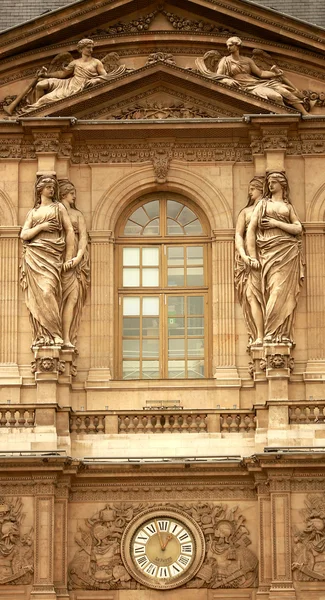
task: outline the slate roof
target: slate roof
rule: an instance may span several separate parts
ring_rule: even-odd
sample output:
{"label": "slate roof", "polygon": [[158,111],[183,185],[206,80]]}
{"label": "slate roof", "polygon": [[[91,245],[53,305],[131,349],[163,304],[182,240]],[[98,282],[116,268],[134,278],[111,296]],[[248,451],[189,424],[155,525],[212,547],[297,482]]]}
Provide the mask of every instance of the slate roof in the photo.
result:
{"label": "slate roof", "polygon": [[[77,0],[0,0],[0,30],[2,30],[15,26],[37,17],[46,12],[55,10],[67,5],[71,4]],[[259,4],[267,8],[271,8],[277,11],[321,27],[325,27],[325,4],[324,0],[254,0],[254,4]]]}

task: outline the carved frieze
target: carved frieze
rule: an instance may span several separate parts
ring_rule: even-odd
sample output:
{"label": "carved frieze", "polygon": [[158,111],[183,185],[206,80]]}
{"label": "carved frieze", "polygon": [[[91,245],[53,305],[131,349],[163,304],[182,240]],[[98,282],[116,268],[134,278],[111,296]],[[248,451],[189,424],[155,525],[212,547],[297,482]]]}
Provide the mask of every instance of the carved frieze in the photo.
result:
{"label": "carved frieze", "polygon": [[[258,561],[254,552],[248,547],[251,543],[245,517],[240,512],[238,506],[230,507],[225,504],[210,504],[204,503],[180,505],[170,504],[133,504],[125,502],[120,504],[107,504],[86,520],[83,526],[79,528],[75,536],[76,552],[69,566],[69,589],[136,589],[140,586],[132,577],[133,569],[125,568],[121,555],[129,555],[129,548],[122,547],[125,536],[124,531],[129,529],[134,519],[139,518],[144,511],[163,516],[164,510],[187,515],[192,519],[205,543],[206,552],[201,559],[201,566],[192,579],[184,585],[189,588],[210,588],[214,589],[231,588],[249,588],[257,586],[257,577]],[[153,535],[157,535],[157,522],[154,518]],[[183,550],[189,553],[197,551],[190,543],[189,549]],[[170,588],[177,586],[177,581],[169,584]],[[161,544],[165,532],[158,536]],[[172,574],[168,571],[165,576],[171,578]]]}
{"label": "carved frieze", "polygon": [[300,513],[304,521],[304,528],[297,530],[294,536],[294,561],[292,565],[295,579],[299,581],[325,581],[325,572],[324,568],[325,556],[325,505],[324,496],[318,495],[308,495],[305,501],[305,509],[301,510]]}
{"label": "carved frieze", "polygon": [[0,497],[0,585],[26,585],[32,583],[33,579],[33,529],[31,528],[28,532],[22,533],[22,525],[25,515],[23,512],[23,504],[21,498],[16,498]]}

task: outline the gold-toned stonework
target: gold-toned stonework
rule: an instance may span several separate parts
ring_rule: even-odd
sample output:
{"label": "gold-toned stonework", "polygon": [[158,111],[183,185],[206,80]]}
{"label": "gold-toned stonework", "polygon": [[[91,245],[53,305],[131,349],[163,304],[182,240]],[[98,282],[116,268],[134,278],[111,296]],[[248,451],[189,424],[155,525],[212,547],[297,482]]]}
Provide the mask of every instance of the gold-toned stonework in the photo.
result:
{"label": "gold-toned stonework", "polygon": [[324,567],[325,553],[325,503],[322,495],[310,495],[306,496],[305,505],[305,509],[301,510],[301,515],[304,521],[304,529],[297,530],[294,536],[294,560],[292,567],[296,580],[301,581],[325,581],[325,571]]}
{"label": "gold-toned stonework", "polygon": [[33,528],[26,533],[22,534],[22,526],[25,516],[23,512],[23,504],[20,498],[6,497],[0,497],[0,531],[1,535],[0,544],[0,585],[10,584],[13,585],[24,585],[29,584],[33,581],[34,561],[33,555],[34,551]]}

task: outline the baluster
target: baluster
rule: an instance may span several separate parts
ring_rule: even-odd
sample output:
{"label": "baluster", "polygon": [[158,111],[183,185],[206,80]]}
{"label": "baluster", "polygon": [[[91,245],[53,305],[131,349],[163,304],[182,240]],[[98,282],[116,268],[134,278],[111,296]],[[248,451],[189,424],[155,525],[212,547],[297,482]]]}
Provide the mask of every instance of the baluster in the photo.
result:
{"label": "baluster", "polygon": [[23,409],[19,409],[18,423],[19,427],[24,427],[27,423],[26,424],[25,414],[25,410]]}
{"label": "baluster", "polygon": [[86,420],[85,416],[80,416],[79,419],[79,431],[78,433],[82,434],[86,432],[87,431]]}
{"label": "baluster", "polygon": [[250,415],[249,418],[250,419],[249,422],[248,427],[250,431],[252,431],[256,430],[256,415]]}
{"label": "baluster", "polygon": [[162,415],[158,414],[157,416],[156,414],[156,419],[155,430],[154,428],[155,433],[162,433],[163,430]]}
{"label": "baluster", "polygon": [[88,418],[87,416],[87,433],[90,434],[96,433],[96,429],[95,422],[96,417],[92,415],[91,414]]}
{"label": "baluster", "polygon": [[189,430],[188,428],[189,433],[197,432],[199,431],[198,426],[198,416],[196,415],[189,415]]}
{"label": "baluster", "polygon": [[142,434],[144,430],[144,426],[143,422],[144,416],[143,414],[140,414],[138,417],[137,433]]}
{"label": "baluster", "polygon": [[26,426],[31,427],[33,427],[35,424],[35,410],[31,409],[27,411],[27,419]]}
{"label": "baluster", "polygon": [[129,415],[128,417],[129,421],[128,426],[128,433],[133,434],[135,432],[135,428],[133,415]]}
{"label": "baluster", "polygon": [[241,418],[237,415],[233,414],[232,416],[231,414],[231,422],[229,428],[230,433],[238,432],[238,423],[240,419]]}
{"label": "baluster", "polygon": [[147,433],[151,433],[152,431],[152,417],[150,413],[149,415],[145,417],[145,422],[144,424],[145,428],[145,432]]}
{"label": "baluster", "polygon": [[75,433],[77,431],[77,427],[76,420],[77,420],[75,415],[72,415],[70,418],[70,431],[71,433]]}
{"label": "baluster", "polygon": [[246,421],[247,415],[239,414],[238,417],[238,422],[239,420],[238,427],[238,431],[242,433],[247,431],[247,423]]}
{"label": "baluster", "polygon": [[228,415],[222,414],[220,414],[221,432],[226,432],[228,430],[227,419]]}
{"label": "baluster", "polygon": [[6,415],[6,411],[2,410],[1,411],[0,426],[3,427],[5,427],[7,422]]}
{"label": "baluster", "polygon": [[199,433],[205,433],[207,430],[207,416],[206,414],[202,414],[201,416],[200,414],[199,429]]}
{"label": "baluster", "polygon": [[105,429],[104,418],[106,417],[103,415],[99,415],[97,419],[98,421],[97,425],[97,429],[98,433],[104,433]]}
{"label": "baluster", "polygon": [[320,415],[319,407],[314,405],[313,410],[314,423],[318,423],[319,421],[319,413]]}
{"label": "baluster", "polygon": [[118,418],[118,429],[119,433],[124,433],[126,429],[125,418],[125,416],[123,415],[119,415]]}
{"label": "baluster", "polygon": [[305,409],[305,415],[306,423],[310,423],[310,420],[311,410],[309,406],[306,406]]}
{"label": "baluster", "polygon": [[180,414],[177,416],[179,423],[179,431],[182,433],[187,432],[188,428],[188,415],[184,414]]}
{"label": "baluster", "polygon": [[133,418],[134,433],[138,433],[138,429],[139,419],[138,415],[134,415]]}
{"label": "baluster", "polygon": [[325,406],[323,406],[320,413],[320,418],[322,422],[324,422],[325,412]]}
{"label": "baluster", "polygon": [[16,410],[14,409],[9,409],[10,416],[9,421],[9,426],[11,427],[15,427],[16,425],[16,418],[15,413],[16,415]]}
{"label": "baluster", "polygon": [[173,415],[166,414],[168,415],[164,415],[165,419],[165,423],[164,425],[165,429],[165,433],[171,433],[173,429],[172,425],[173,419]]}

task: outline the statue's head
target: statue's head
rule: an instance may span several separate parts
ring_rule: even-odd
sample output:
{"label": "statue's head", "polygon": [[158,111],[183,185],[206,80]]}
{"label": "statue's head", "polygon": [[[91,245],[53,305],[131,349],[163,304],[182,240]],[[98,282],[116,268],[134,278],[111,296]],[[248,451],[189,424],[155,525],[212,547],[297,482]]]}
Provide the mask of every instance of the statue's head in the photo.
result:
{"label": "statue's head", "polygon": [[268,196],[272,195],[270,189],[270,181],[277,181],[281,186],[283,194],[283,201],[290,203],[289,192],[289,187],[287,178],[284,171],[271,170],[267,171],[265,180],[264,191],[264,196]]}
{"label": "statue's head", "polygon": [[233,36],[229,38],[228,38],[226,42],[227,48],[232,45],[241,46],[242,44],[242,40],[237,36]]}
{"label": "statue's head", "polygon": [[77,49],[79,52],[81,54],[84,48],[89,47],[93,48],[95,44],[95,42],[91,39],[87,38],[83,38],[83,39],[79,41],[77,45]]}
{"label": "statue's head", "polygon": [[41,198],[43,190],[46,188],[48,189],[53,188],[53,192],[52,199],[53,202],[58,202],[58,189],[57,180],[54,175],[48,175],[40,175],[37,179],[35,185],[35,198],[34,207],[37,208],[41,203]]}
{"label": "statue's head", "polygon": [[75,187],[72,182],[67,179],[62,179],[58,181],[59,191],[59,201],[62,202],[70,193],[69,203],[74,209],[75,207],[75,200],[76,192]]}
{"label": "statue's head", "polygon": [[[248,207],[253,205],[256,201],[258,194],[261,198],[263,195],[264,183],[264,179],[266,179],[262,176],[255,176],[250,180],[248,190],[248,201],[246,206]],[[254,194],[253,191],[257,191]]]}

